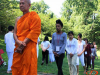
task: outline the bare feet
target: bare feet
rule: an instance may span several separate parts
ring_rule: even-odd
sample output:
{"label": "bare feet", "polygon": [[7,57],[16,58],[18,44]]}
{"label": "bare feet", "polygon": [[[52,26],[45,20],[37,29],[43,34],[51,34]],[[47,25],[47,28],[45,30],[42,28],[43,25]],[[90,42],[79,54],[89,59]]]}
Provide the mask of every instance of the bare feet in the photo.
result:
{"label": "bare feet", "polygon": [[84,74],[86,74],[86,70],[85,69]]}
{"label": "bare feet", "polygon": [[79,73],[76,74],[79,75]]}
{"label": "bare feet", "polygon": [[12,71],[7,71],[7,73],[12,73]]}

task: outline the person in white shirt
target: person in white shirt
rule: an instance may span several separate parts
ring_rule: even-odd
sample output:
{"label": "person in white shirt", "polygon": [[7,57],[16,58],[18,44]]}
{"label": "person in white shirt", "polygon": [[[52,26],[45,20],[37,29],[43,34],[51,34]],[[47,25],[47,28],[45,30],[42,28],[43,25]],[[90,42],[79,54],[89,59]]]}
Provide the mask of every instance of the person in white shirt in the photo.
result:
{"label": "person in white shirt", "polygon": [[42,52],[42,61],[41,65],[45,64],[44,63],[44,59],[46,58],[46,65],[48,65],[48,55],[49,53],[48,48],[50,47],[50,43],[48,38],[49,37],[45,36],[44,40],[41,44]]}
{"label": "person in white shirt", "polygon": [[52,44],[52,40],[50,40],[50,46],[48,50],[49,50],[49,60],[51,63],[55,61],[55,58],[53,53]]}
{"label": "person in white shirt", "polygon": [[96,50],[96,56],[98,60],[97,50],[97,47],[96,42],[93,42],[94,47]]}
{"label": "person in white shirt", "polygon": [[6,50],[8,57],[8,66],[7,73],[11,73],[11,68],[12,64],[13,56],[15,45],[15,41],[13,36],[13,32],[14,28],[13,26],[9,26],[8,29],[9,31],[6,35],[5,33],[5,37],[3,38],[5,38]]}
{"label": "person in white shirt", "polygon": [[84,53],[86,45],[85,46],[85,41],[82,40],[82,34],[80,32],[78,35],[78,46],[77,50],[78,54],[77,61],[77,75],[79,75],[79,58],[84,69],[84,75],[86,73],[86,69],[84,61]]}
{"label": "person in white shirt", "polygon": [[76,64],[77,60],[76,62],[77,56],[77,39],[73,38],[74,35],[72,31],[71,30],[68,34],[69,38],[67,41],[66,49],[67,51],[68,64],[69,66],[70,75],[77,75],[77,69]]}
{"label": "person in white shirt", "polygon": [[40,40],[38,36],[37,45],[37,59],[39,55],[39,46]]}

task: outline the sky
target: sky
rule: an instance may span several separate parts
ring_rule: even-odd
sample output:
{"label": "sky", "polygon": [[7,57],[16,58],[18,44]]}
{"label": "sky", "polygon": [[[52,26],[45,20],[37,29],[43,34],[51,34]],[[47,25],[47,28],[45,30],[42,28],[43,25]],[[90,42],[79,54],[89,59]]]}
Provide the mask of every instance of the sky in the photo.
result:
{"label": "sky", "polygon": [[[60,14],[62,6],[62,5],[65,0],[44,0],[45,3],[50,7],[49,10],[50,10],[56,15],[59,17],[62,16]],[[42,0],[31,0],[31,2],[37,2]]]}

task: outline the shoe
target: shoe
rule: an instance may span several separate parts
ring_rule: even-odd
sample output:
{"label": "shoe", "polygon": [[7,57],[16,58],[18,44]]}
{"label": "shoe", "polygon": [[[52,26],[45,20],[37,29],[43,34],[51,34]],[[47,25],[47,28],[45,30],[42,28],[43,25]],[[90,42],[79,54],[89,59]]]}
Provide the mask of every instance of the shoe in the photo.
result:
{"label": "shoe", "polygon": [[45,64],[44,63],[44,61],[42,61],[41,65]]}

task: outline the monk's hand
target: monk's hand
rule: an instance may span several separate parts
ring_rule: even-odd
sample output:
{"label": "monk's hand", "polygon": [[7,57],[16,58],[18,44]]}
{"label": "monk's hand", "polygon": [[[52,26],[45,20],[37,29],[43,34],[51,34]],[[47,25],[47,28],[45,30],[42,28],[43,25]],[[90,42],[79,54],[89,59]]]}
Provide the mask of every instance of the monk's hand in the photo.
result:
{"label": "monk's hand", "polygon": [[26,44],[27,43],[22,42],[22,44],[17,48],[16,52],[21,53],[22,53],[24,48],[25,48]]}
{"label": "monk's hand", "polygon": [[18,40],[16,42],[18,45],[19,47],[23,42],[19,40]]}

